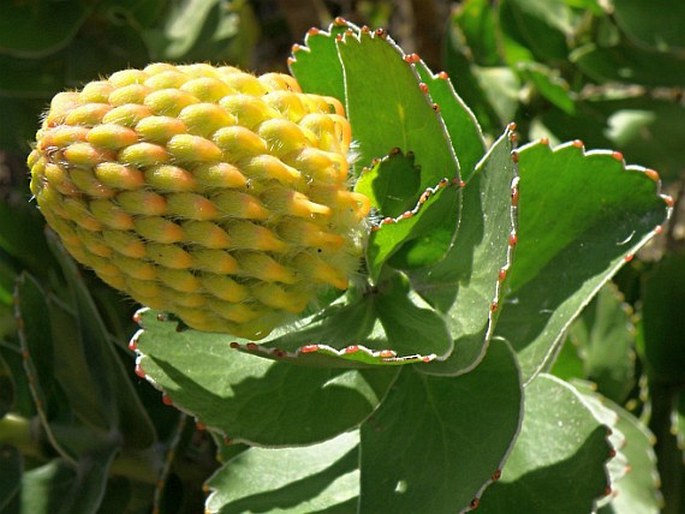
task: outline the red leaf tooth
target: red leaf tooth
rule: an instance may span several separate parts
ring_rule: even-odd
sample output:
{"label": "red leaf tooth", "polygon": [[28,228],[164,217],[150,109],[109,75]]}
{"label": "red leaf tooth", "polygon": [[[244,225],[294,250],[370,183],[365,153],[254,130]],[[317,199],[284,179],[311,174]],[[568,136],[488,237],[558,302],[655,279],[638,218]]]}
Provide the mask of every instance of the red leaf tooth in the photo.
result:
{"label": "red leaf tooth", "polygon": [[655,182],[659,182],[660,180],[660,176],[658,172],[652,169],[645,169],[644,172],[651,180]]}

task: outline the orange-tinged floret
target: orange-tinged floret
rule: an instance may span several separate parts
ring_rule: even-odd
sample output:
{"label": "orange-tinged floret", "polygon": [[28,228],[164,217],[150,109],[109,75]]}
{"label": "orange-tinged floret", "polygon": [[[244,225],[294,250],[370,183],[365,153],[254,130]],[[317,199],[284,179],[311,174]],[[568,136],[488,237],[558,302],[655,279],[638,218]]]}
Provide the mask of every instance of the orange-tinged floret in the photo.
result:
{"label": "orange-tinged floret", "polygon": [[27,161],[31,171],[31,190],[47,220],[73,257],[95,271],[102,279],[144,305],[174,313],[192,328],[257,339],[265,337],[272,329],[304,311],[324,287],[346,288],[361,259],[364,220],[369,210],[369,200],[349,191],[348,154],[352,134],[341,103],[333,98],[303,93],[294,78],[274,72],[257,77],[230,66],[214,67],[207,64],[181,65],[154,63],[142,69],[124,70],[85,85],[81,90],[56,94],[36,136],[36,144]]}

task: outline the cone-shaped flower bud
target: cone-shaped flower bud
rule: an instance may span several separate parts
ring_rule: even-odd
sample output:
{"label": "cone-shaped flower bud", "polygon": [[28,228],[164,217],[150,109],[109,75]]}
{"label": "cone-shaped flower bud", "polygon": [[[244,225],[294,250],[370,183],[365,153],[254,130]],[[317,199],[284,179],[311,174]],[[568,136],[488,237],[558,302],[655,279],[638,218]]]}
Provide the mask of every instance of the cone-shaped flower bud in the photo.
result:
{"label": "cone-shaped flower bud", "polygon": [[232,67],[214,67],[204,64],[177,66],[160,63],[138,70],[125,70],[86,85],[81,91],[56,94],[36,138],[36,146],[27,160],[31,171],[31,188],[46,219],[75,259],[92,268],[103,280],[145,305],[172,312],[193,328],[257,339],[266,336],[272,328],[303,311],[323,287],[346,288],[361,255],[363,221],[369,210],[368,198],[349,191],[347,155],[352,134],[339,100],[302,93],[293,77],[272,73],[257,77]]}

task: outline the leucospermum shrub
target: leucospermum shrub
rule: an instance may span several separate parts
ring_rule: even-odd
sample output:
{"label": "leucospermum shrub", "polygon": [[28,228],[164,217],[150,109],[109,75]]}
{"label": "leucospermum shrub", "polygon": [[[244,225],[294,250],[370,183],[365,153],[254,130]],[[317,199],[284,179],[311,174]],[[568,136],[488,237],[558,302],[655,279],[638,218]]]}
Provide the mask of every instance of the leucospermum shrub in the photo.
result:
{"label": "leucospermum shrub", "polygon": [[[137,354],[136,373],[162,391],[164,402],[179,408],[215,437],[222,464],[207,481],[206,512],[265,512],[451,513],[476,509],[483,512],[578,513],[617,507],[613,493],[627,491],[654,500],[654,485],[625,475],[626,461],[649,461],[650,443],[633,416],[581,386],[548,375],[568,326],[609,279],[661,227],[672,205],[655,170],[627,165],[618,151],[587,151],[579,140],[552,147],[546,137],[518,147],[513,123],[495,141],[486,140],[475,117],[454,90],[446,73],[433,73],[416,54],[405,54],[386,34],[337,19],[326,31],[312,29],[289,61],[292,77],[274,74],[256,77],[227,66],[154,64],[140,70],[126,70],[54,98],[29,159],[32,194],[67,250],[104,280],[146,306],[134,316],[141,327],[128,345]],[[123,436],[68,448],[71,460],[96,459],[106,471],[117,451],[132,445],[146,449],[129,427],[145,417],[115,392],[121,384],[108,375],[99,392],[118,414],[104,417],[109,432]],[[19,289],[19,318],[36,288],[25,284]],[[93,314],[82,290],[75,287],[78,311]],[[79,280],[68,260],[56,248],[67,276]],[[34,364],[31,334],[25,336],[28,368]],[[356,161],[346,161],[353,140]],[[163,487],[168,466],[158,467]],[[636,444],[623,453],[625,438]]]}

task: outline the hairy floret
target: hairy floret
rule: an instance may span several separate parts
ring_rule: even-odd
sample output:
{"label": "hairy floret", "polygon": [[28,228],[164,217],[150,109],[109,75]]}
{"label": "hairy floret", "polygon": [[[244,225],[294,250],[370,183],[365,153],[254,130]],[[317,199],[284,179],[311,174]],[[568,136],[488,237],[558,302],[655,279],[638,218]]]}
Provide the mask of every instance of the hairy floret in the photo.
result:
{"label": "hairy floret", "polygon": [[105,281],[144,305],[174,313],[190,327],[255,339],[264,338],[275,326],[304,311],[324,287],[346,288],[362,254],[363,222],[370,208],[368,198],[348,190],[348,160],[351,130],[338,99],[302,93],[294,78],[274,72],[257,77],[232,67],[214,67],[204,64],[176,66],[157,62],[142,69],[124,70],[72,92],[56,94],[36,136],[36,144],[27,161],[31,170],[31,189],[45,217],[74,258],[95,271]]}

